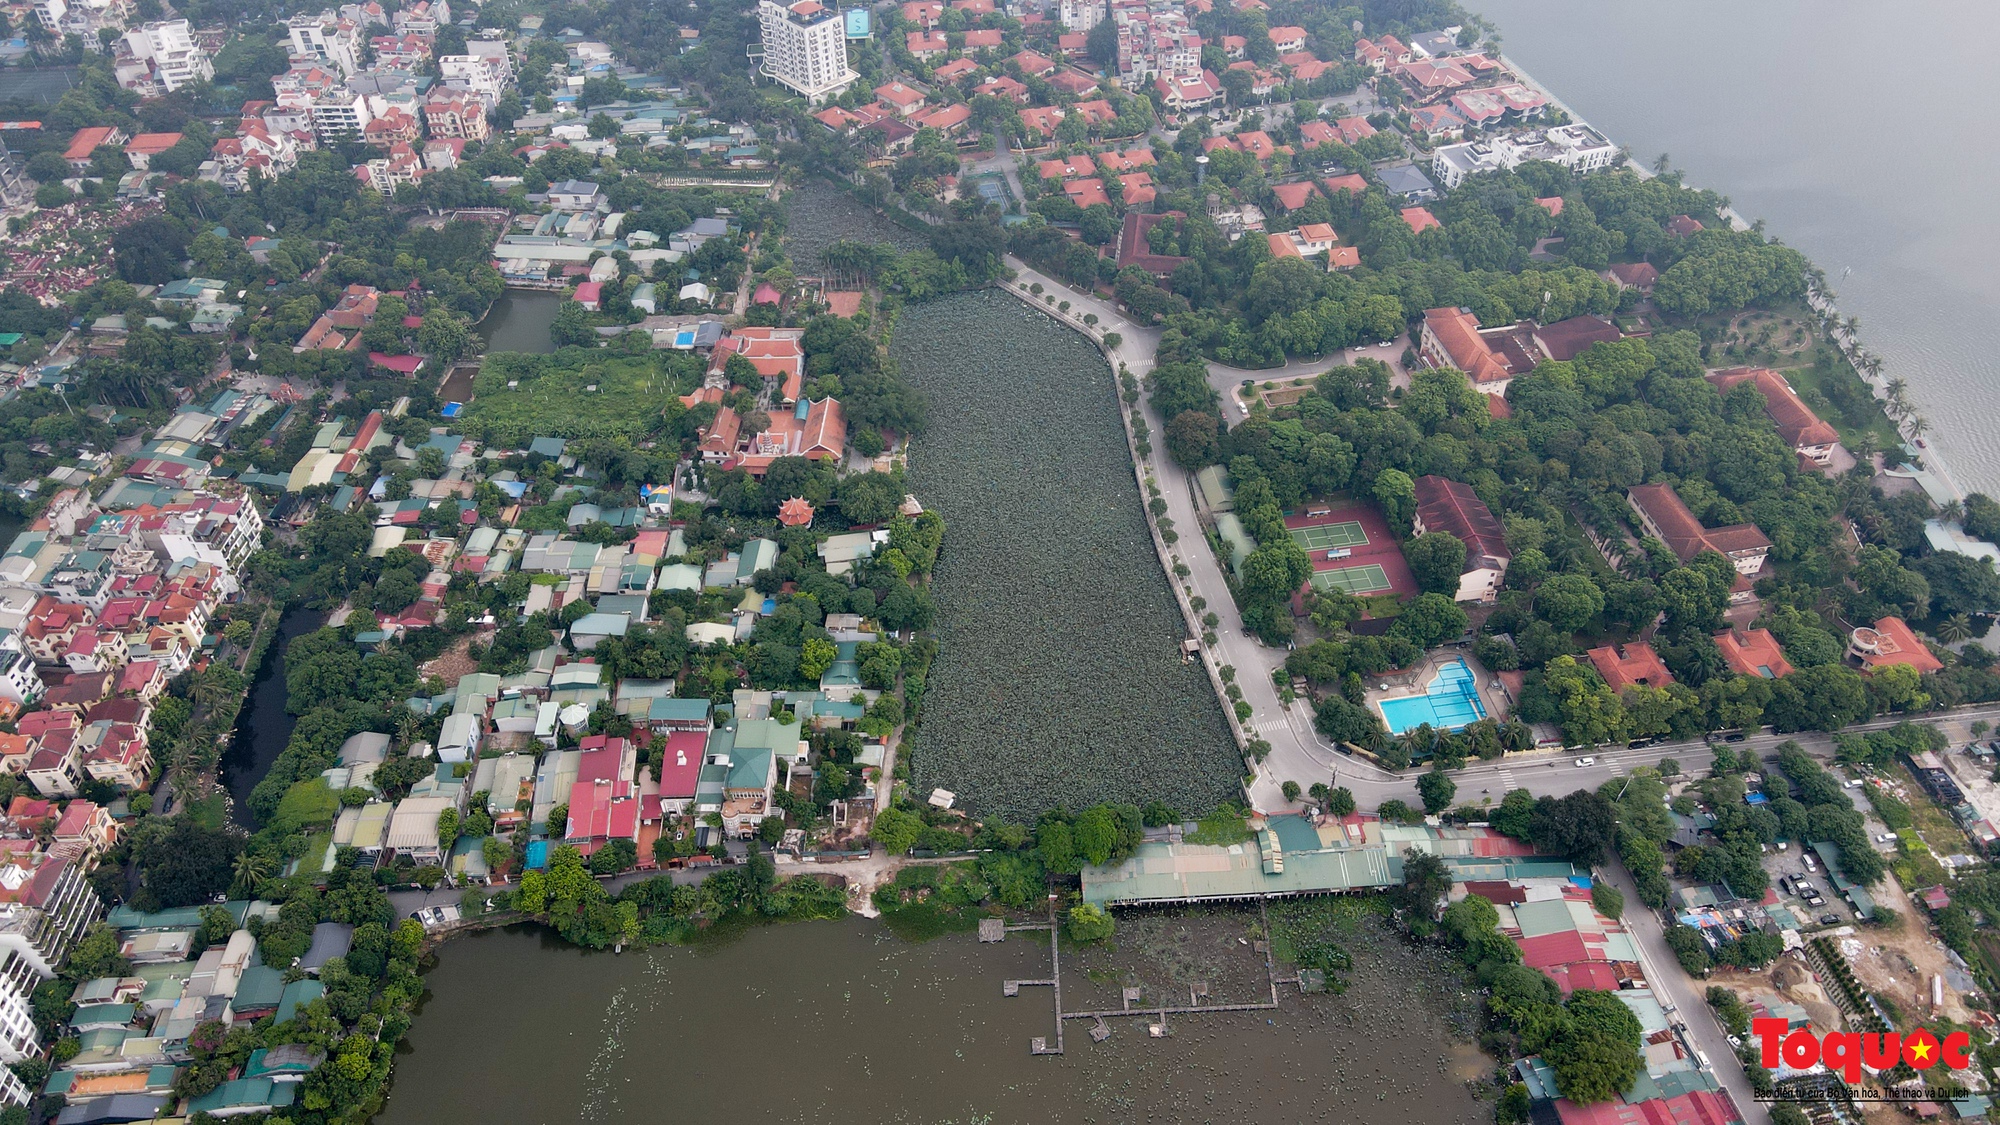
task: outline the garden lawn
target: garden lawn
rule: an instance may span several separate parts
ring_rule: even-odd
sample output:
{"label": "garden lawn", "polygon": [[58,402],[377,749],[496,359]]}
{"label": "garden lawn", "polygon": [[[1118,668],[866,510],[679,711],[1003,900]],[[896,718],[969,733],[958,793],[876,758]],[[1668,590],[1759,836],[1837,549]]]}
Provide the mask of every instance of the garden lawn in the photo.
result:
{"label": "garden lawn", "polygon": [[[1839,433],[1843,445],[1851,451],[1857,447],[1862,433],[1873,433],[1877,450],[1896,450],[1902,443],[1902,439],[1865,382],[1843,359],[1834,372],[1828,373],[1808,365],[1784,369],[1782,373],[1807,402]],[[1841,399],[1828,393],[1827,384],[1836,381],[1858,385],[1860,395],[1868,396],[1868,409],[1850,412],[1833,405]]]}
{"label": "garden lawn", "polygon": [[1178,646],[1186,631],[1151,542],[1120,419],[1112,372],[1097,351],[1078,336],[1001,292],[989,290],[907,307],[898,321],[892,353],[904,376],[930,398],[930,422],[909,457],[911,491],[945,519],[945,543],[934,573],[940,651],[929,678],[912,763],[917,792],[948,788],[976,813],[1025,820],[1059,804],[1075,811],[1101,801],[1163,801],[1185,814],[1198,814],[1239,795],[1242,763],[1213,690],[1200,666],[1182,662]]}
{"label": "garden lawn", "polygon": [[472,438],[503,446],[523,445],[537,435],[573,438],[639,434],[664,412],[675,416],[683,409],[677,399],[699,378],[699,361],[684,353],[656,353],[622,357],[597,350],[567,348],[552,354],[502,353],[488,355],[474,381],[474,396],[463,417],[463,431]]}

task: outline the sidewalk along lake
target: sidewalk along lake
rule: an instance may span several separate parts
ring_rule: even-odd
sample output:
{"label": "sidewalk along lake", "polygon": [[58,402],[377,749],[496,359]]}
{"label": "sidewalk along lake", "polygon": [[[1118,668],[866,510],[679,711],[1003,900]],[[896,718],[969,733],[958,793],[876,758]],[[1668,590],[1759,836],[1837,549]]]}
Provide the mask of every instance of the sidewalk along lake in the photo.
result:
{"label": "sidewalk along lake", "polygon": [[473,328],[484,343],[484,350],[490,352],[512,351],[530,353],[551,353],[557,350],[550,336],[550,329],[562,296],[552,292],[507,289],[492,305],[485,316]]}
{"label": "sidewalk along lake", "polygon": [[[1096,348],[1070,329],[999,290],[990,289],[908,306],[899,315],[891,353],[903,375],[929,398],[929,422],[911,448],[909,484],[919,501],[941,513],[947,530],[934,574],[939,652],[929,676],[912,761],[917,793],[949,788],[975,813],[1028,821],[1057,804],[1076,810],[1107,800],[1140,804],[1159,799],[1184,814],[1200,814],[1239,796],[1243,765],[1215,692],[1201,666],[1183,662],[1179,645],[1189,635],[1152,542],[1122,423],[1113,372]],[[1196,528],[1180,529],[1191,549],[1206,549]]]}
{"label": "sidewalk along lake", "polygon": [[[980,945],[966,932],[911,946],[869,919],[762,927],[718,948],[587,954],[525,929],[486,932],[444,945],[427,980],[431,993],[401,1049],[381,1125],[497,1120],[522,1125],[721,1120],[916,1125],[1110,1122],[1360,1122],[1369,1125],[1489,1125],[1493,1108],[1470,1095],[1464,1080],[1490,1073],[1492,1064],[1464,1043],[1450,1045],[1446,1009],[1465,1006],[1454,972],[1390,936],[1354,944],[1354,985],[1345,995],[1289,996],[1277,1010],[1175,1017],[1170,1038],[1148,1039],[1142,1019],[1118,1019],[1107,1043],[1091,1043],[1087,1021],[1069,1021],[1066,1056],[1031,1056],[1028,1041],[1052,1031],[1050,989],[1031,987],[1004,998],[1002,980],[1045,978],[1050,962],[1044,933],[1017,933],[1001,945]],[[1149,965],[1145,982],[1168,987],[1175,957],[1237,943],[1254,911],[1188,925],[1138,923],[1115,957]],[[1066,1005],[1073,985],[1116,1008],[1119,979],[1088,980],[1064,954]]]}
{"label": "sidewalk along lake", "polygon": [[[1954,480],[1966,490],[2000,491],[2000,430],[1988,407],[2000,370],[2000,213],[1989,205],[1990,187],[2000,176],[2000,147],[1963,141],[2000,130],[2000,104],[1983,95],[1992,64],[1985,37],[1963,32],[1989,22],[1992,6],[1975,0],[1912,0],[1891,4],[1827,4],[1804,0],[1684,0],[1674,4],[1550,3],[1545,0],[1475,0],[1467,5],[1499,24],[1507,56],[1646,166],[1665,151],[1690,184],[1723,193],[1746,220],[1768,219],[1768,233],[1806,253],[1826,274],[1842,314],[1861,317],[1861,342],[1884,359],[1884,377],[1904,377]],[[1923,51],[1884,51],[1890,42],[1925,43]]]}
{"label": "sidewalk along lake", "polygon": [[284,654],[292,639],[320,628],[325,616],[317,611],[295,608],[283,613],[277,636],[265,654],[262,666],[255,670],[251,688],[231,740],[220,761],[220,779],[232,798],[232,820],[253,831],[256,826],[247,802],[251,792],[287,744],[296,720],[286,709],[287,689]]}

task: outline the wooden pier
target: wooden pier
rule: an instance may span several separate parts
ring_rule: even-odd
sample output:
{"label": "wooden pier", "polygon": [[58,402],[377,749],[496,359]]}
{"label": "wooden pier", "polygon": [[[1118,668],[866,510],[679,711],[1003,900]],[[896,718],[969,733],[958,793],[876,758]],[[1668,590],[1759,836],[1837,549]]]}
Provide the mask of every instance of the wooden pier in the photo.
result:
{"label": "wooden pier", "polygon": [[[1203,1003],[1210,992],[1206,981],[1190,984],[1187,1005],[1134,1005],[1144,997],[1141,988],[1125,987],[1121,993],[1122,1007],[1117,1009],[1065,1012],[1062,1007],[1057,919],[1055,915],[1055,896],[1050,896],[1050,923],[1008,925],[1006,931],[1048,929],[1050,937],[1051,975],[1048,979],[1012,979],[1003,981],[1003,995],[1017,996],[1022,986],[1048,986],[1052,989],[1056,1033],[1053,1047],[1042,1035],[1031,1039],[1031,1053],[1037,1055],[1065,1054],[1063,1028],[1065,1020],[1093,1020],[1090,1034],[1093,1041],[1102,1042],[1112,1034],[1107,1020],[1115,1018],[1144,1017],[1154,1021],[1147,1026],[1154,1038],[1168,1035],[1168,1016],[1223,1012],[1271,1011],[1279,1007],[1278,984],[1301,984],[1300,977],[1278,978],[1268,939],[1255,942],[1255,949],[1264,956],[1270,999],[1265,1001],[1219,1004]],[[1269,933],[1268,913],[1262,898],[1258,901],[1264,932]],[[981,940],[986,940],[983,922]]]}

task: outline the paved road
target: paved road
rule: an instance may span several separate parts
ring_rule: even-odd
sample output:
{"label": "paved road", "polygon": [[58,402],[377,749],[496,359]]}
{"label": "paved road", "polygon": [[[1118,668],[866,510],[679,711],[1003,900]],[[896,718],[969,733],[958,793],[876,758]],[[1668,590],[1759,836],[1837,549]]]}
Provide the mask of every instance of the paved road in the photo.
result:
{"label": "paved road", "polygon": [[1669,1015],[1686,1024],[1686,1038],[1709,1059],[1713,1074],[1751,1125],[1768,1120],[1768,1112],[1753,1100],[1754,1094],[1722,1026],[1705,999],[1705,986],[1687,976],[1666,944],[1659,913],[1641,907],[1635,883],[1623,866],[1615,861],[1597,869],[1597,878],[1609,880],[1635,908],[1627,911],[1623,921],[1634,936],[1646,979],[1656,999],[1665,1007],[1678,1009]]}
{"label": "paved road", "polygon": [[1214,361],[1207,361],[1209,383],[1222,400],[1225,421],[1232,425],[1247,417],[1247,402],[1238,392],[1245,381],[1259,382],[1285,380],[1319,375],[1336,367],[1348,365],[1361,358],[1374,358],[1387,364],[1393,369],[1399,369],[1399,359],[1409,340],[1406,334],[1389,343],[1344,349],[1327,355],[1293,360],[1281,367],[1258,369],[1242,369]]}
{"label": "paved road", "polygon": [[[1185,583],[1220,620],[1209,659],[1235,669],[1236,679],[1253,711],[1246,730],[1272,747],[1249,790],[1254,807],[1267,812],[1293,807],[1281,794],[1282,781],[1295,780],[1304,788],[1321,779],[1351,789],[1360,808],[1372,809],[1392,797],[1415,803],[1417,770],[1399,773],[1339,752],[1314,730],[1311,709],[1303,700],[1283,707],[1271,676],[1288,654],[1246,634],[1217,560],[1201,536],[1191,476],[1164,455],[1160,417],[1142,400],[1143,413],[1154,439],[1154,452],[1145,465],[1158,481],[1180,539],[1174,553],[1191,571]],[[1518,755],[1493,763],[1475,763],[1453,774],[1461,803],[1498,802],[1510,788],[1524,788],[1538,795],[1557,795],[1597,786],[1636,767],[1675,757],[1687,769],[1705,766],[1711,753],[1703,742],[1660,743],[1642,750],[1616,749],[1593,753],[1593,766],[1576,768],[1573,754]],[[1153,367],[1160,331],[1131,324],[1113,304],[1076,290],[1009,256],[1019,283],[1037,282],[1071,303],[1070,319],[1093,313],[1099,318],[1098,330],[1119,333],[1122,343],[1110,356],[1141,379]],[[1766,752],[1791,737],[1817,754],[1831,754],[1831,740],[1827,736],[1759,734],[1738,745]],[[1955,727],[1962,739],[1965,725],[1976,719],[2000,720],[2000,706],[1988,705],[1914,718]],[[1889,717],[1849,729],[1886,729],[1903,717]],[[1059,315],[1044,302],[1044,311]]]}

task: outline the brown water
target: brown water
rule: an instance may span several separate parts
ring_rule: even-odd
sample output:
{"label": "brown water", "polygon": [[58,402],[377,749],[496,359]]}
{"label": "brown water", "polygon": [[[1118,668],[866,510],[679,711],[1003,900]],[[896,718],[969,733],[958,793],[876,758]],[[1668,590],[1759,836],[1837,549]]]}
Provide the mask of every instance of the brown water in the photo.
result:
{"label": "brown water", "polygon": [[[910,946],[867,919],[757,929],[718,949],[585,954],[526,931],[493,932],[452,942],[427,979],[432,994],[405,1044],[381,1125],[468,1121],[526,1123],[691,1121],[947,1123],[1328,1121],[1424,1125],[1486,1125],[1492,1106],[1471,1096],[1463,1080],[1491,1067],[1447,1036],[1445,1011],[1466,1002],[1449,972],[1381,934],[1355,944],[1355,986],[1340,996],[1288,997],[1277,1011],[1173,1017],[1168,1039],[1148,1038],[1144,1020],[1116,1019],[1111,1040],[1093,1045],[1084,1021],[1069,1022],[1065,1057],[1031,1057],[1028,1040],[1052,1029],[1049,989],[1029,987],[1006,999],[1001,981],[1047,977],[1049,947],[1041,934],[1016,934],[1002,945],[981,945],[968,933]],[[1065,1005],[1117,1006],[1121,983],[1142,983],[1149,997],[1171,995],[1190,973],[1214,982],[1209,1003],[1269,999],[1260,960],[1240,940],[1254,914],[1189,919],[1168,915],[1126,923],[1117,953],[1065,961]]]}

